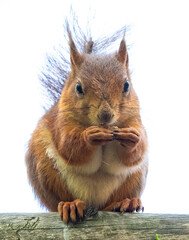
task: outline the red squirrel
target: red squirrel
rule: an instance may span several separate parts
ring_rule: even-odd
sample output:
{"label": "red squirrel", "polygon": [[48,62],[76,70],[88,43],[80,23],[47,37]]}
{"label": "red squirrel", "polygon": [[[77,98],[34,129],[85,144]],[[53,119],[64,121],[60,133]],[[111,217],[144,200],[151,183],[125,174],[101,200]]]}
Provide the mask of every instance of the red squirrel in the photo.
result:
{"label": "red squirrel", "polygon": [[145,186],[146,178],[148,169],[147,146],[147,135],[141,121],[138,99],[132,84],[129,69],[129,63],[125,37],[122,39],[117,51],[112,54],[99,54],[93,51],[93,44],[92,40],[89,41],[85,51],[78,51],[70,30],[68,29],[71,71],[57,100],[54,104],[44,115],[39,122],[29,142],[26,157],[26,163],[29,180],[35,192],[41,203],[50,211],[58,211],[61,218],[66,224],[70,221],[75,222],[79,219],[83,218],[84,211],[87,207],[91,206],[103,211],[113,211],[126,212],[141,211],[143,207],[140,198]]}

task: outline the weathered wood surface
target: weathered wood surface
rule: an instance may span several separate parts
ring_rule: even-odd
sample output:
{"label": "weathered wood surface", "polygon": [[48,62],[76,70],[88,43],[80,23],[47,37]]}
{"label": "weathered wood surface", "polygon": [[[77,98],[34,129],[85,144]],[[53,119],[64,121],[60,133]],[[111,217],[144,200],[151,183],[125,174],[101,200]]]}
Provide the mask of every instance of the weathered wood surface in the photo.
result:
{"label": "weathered wood surface", "polygon": [[147,239],[156,240],[156,234],[158,234],[160,240],[175,239],[185,239],[189,240],[189,215],[144,214],[124,214],[104,212],[100,212],[95,216],[86,218],[85,220],[74,225],[72,224],[67,226],[60,220],[57,213],[24,214],[0,214],[0,240],[25,240],[30,239],[34,240],[47,239],[54,239],[75,240],[79,239],[92,240],[120,240],[125,239],[129,240],[142,239],[149,240]]}

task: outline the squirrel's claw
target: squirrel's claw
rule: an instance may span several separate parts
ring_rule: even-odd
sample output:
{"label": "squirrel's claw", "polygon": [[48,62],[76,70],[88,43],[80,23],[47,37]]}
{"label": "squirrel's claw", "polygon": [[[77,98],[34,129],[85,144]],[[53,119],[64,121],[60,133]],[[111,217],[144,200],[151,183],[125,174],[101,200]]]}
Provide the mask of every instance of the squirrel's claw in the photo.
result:
{"label": "squirrel's claw", "polygon": [[127,198],[119,202],[115,202],[111,204],[102,210],[103,211],[110,211],[127,212],[136,212],[134,211],[138,212],[142,210],[143,213],[144,209],[144,206],[143,208],[142,203],[140,199],[139,198],[135,198],[129,199]]}
{"label": "squirrel's claw", "polygon": [[83,217],[83,212],[86,208],[86,204],[85,202],[78,199],[77,200],[70,202],[65,202],[61,201],[58,205],[58,212],[60,217],[62,221],[66,224],[71,220],[74,224],[78,219],[82,219]]}

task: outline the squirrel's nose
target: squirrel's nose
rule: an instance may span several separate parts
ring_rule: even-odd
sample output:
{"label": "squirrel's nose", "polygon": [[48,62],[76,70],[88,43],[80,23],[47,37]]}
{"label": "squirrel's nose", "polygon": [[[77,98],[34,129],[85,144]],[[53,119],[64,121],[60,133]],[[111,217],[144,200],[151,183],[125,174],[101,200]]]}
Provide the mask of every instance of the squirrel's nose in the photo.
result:
{"label": "squirrel's nose", "polygon": [[97,115],[101,123],[109,123],[112,119],[114,116],[114,114],[108,111],[102,111]]}

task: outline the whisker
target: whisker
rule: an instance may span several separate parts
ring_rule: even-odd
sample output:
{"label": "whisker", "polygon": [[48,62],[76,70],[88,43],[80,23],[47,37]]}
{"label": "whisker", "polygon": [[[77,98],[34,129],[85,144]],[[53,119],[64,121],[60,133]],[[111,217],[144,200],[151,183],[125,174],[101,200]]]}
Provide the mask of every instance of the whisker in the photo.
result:
{"label": "whisker", "polygon": [[110,166],[112,164],[105,162],[103,159],[102,162],[103,163],[108,166]]}
{"label": "whisker", "polygon": [[93,121],[91,122],[91,126],[93,126],[97,124],[95,123],[97,122]]}

